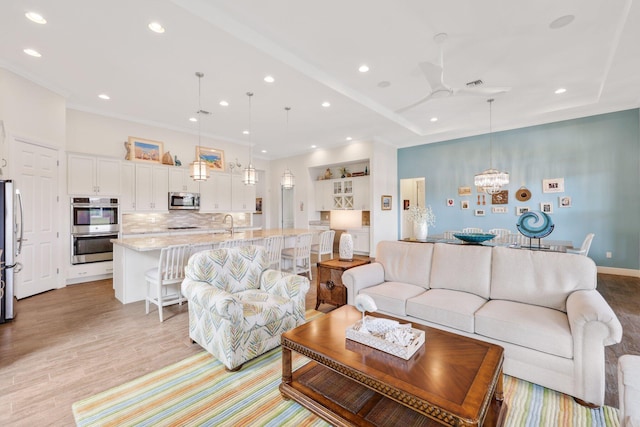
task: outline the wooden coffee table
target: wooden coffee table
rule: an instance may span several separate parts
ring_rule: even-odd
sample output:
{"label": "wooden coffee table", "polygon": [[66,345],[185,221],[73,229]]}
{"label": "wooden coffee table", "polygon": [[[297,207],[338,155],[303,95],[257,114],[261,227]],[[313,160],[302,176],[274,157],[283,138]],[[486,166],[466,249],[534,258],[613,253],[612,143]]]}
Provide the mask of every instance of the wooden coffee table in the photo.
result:
{"label": "wooden coffee table", "polygon": [[[346,305],[287,332],[282,335],[283,378],[279,388],[284,398],[291,398],[330,423],[337,426],[360,425],[368,426],[391,425],[411,425],[494,426],[502,424],[506,410],[503,400],[502,366],[503,362],[503,350],[500,346],[413,323],[413,327],[426,331],[425,344],[408,361],[345,338],[345,329],[360,319],[362,314],[352,306]],[[313,360],[292,373],[292,350]],[[375,317],[388,317],[374,313]]]}

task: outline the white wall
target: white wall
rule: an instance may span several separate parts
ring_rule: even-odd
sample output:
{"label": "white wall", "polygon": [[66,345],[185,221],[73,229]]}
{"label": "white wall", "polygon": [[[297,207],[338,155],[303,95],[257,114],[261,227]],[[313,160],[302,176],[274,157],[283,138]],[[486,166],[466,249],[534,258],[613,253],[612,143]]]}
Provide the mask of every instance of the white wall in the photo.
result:
{"label": "white wall", "polygon": [[[309,171],[312,168],[369,159],[370,166],[371,226],[371,256],[375,256],[375,245],[381,240],[397,240],[397,197],[398,193],[397,182],[397,162],[396,149],[383,143],[365,141],[367,142],[355,142],[348,145],[332,149],[319,149],[304,155],[272,161],[270,167],[272,172],[268,186],[272,190],[269,195],[269,228],[278,228],[280,215],[280,177],[286,168],[290,168],[295,177],[294,197],[295,203],[295,228],[308,228],[309,221],[319,219],[319,213],[313,209],[314,205],[316,175],[312,176]],[[381,195],[393,195],[393,208],[389,211],[381,211]],[[299,209],[303,203],[303,210]]]}
{"label": "white wall", "polygon": [[[66,123],[67,135],[66,150],[72,152],[88,153],[124,159],[125,155],[124,142],[131,136],[163,142],[163,152],[169,151],[172,155],[176,155],[185,167],[195,159],[195,148],[198,143],[198,137],[197,130],[191,133],[177,131],[76,110],[68,109]],[[249,161],[250,147],[211,138],[203,134],[200,141],[202,146],[224,150],[226,164],[236,159],[245,166]],[[254,167],[264,170],[266,165],[263,160],[257,159],[254,154]]]}

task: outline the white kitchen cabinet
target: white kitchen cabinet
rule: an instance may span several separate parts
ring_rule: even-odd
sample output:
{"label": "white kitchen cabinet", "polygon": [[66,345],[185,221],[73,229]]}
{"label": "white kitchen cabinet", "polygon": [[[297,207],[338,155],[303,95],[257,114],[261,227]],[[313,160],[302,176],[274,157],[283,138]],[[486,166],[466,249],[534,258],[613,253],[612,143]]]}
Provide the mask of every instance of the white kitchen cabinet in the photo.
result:
{"label": "white kitchen cabinet", "polygon": [[315,182],[315,211],[327,211],[333,209],[333,184],[331,180],[320,180]]}
{"label": "white kitchen cabinet", "polygon": [[255,196],[256,192],[255,185],[245,185],[242,181],[242,175],[233,175],[231,181],[232,181],[231,192],[231,207],[233,212],[255,212]]}
{"label": "white kitchen cabinet", "polygon": [[206,181],[202,181],[200,184],[200,212],[227,212],[231,211],[231,178],[229,174],[220,172],[218,173],[211,173],[210,178]]}
{"label": "white kitchen cabinet", "polygon": [[68,159],[68,194],[73,195],[80,195],[87,196],[91,195],[108,196],[118,196],[120,193],[120,159],[106,158],[77,154],[69,154]]}
{"label": "white kitchen cabinet", "polygon": [[351,234],[353,239],[354,245],[353,251],[360,254],[370,254],[370,230],[367,228],[361,228],[363,229],[348,230],[349,234]]}
{"label": "white kitchen cabinet", "polygon": [[135,205],[137,211],[168,211],[168,167],[159,165],[136,164],[135,183],[136,190],[135,193]]}
{"label": "white kitchen cabinet", "polygon": [[370,176],[365,176],[361,177],[353,177],[353,208],[356,209],[367,211],[371,210],[370,195]]}
{"label": "white kitchen cabinet", "polygon": [[66,284],[72,284],[80,283],[108,278],[112,276],[113,272],[113,261],[105,261],[103,262],[97,262],[84,264],[72,265],[68,268],[66,276]]}
{"label": "white kitchen cabinet", "polygon": [[169,192],[185,192],[196,193],[200,192],[199,186],[200,182],[193,180],[190,176],[190,171],[188,168],[176,167],[169,167]]}
{"label": "white kitchen cabinet", "polygon": [[135,201],[136,190],[135,169],[135,163],[128,161],[122,161],[120,168],[121,172],[121,179],[120,181],[121,185],[119,203],[121,212],[128,212],[135,211],[136,206]]}

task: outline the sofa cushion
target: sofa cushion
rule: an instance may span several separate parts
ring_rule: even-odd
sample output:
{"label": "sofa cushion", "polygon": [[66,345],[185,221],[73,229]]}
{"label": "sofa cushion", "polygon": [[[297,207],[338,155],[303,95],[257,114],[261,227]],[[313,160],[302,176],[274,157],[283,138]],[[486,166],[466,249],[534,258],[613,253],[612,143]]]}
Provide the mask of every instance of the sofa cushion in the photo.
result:
{"label": "sofa cushion", "polygon": [[233,294],[237,299],[241,301],[243,309],[243,330],[249,330],[257,326],[264,326],[276,321],[284,319],[288,315],[293,314],[293,304],[291,300],[280,296],[259,290],[250,289]]}
{"label": "sofa cushion", "polygon": [[588,257],[579,255],[495,247],[493,252],[491,288],[491,299],[507,300],[546,307],[566,312],[566,300],[571,293],[577,290],[592,290],[596,288],[597,280],[597,273],[595,263]]}
{"label": "sofa cushion", "polygon": [[488,302],[475,313],[475,332],[480,335],[529,348],[554,355],[567,358],[573,358],[573,340],[567,316],[563,312],[544,307],[502,300],[493,300]]}
{"label": "sofa cushion", "polygon": [[640,426],[640,405],[637,404],[640,402],[640,356],[636,355],[624,354],[618,360],[618,377],[619,405],[621,426],[627,427]]}
{"label": "sofa cushion", "polygon": [[407,315],[460,330],[470,333],[474,333],[474,314],[480,307],[486,303],[486,300],[474,294],[446,289],[432,289],[408,300],[406,306]]}
{"label": "sofa cushion", "polygon": [[431,266],[431,260],[433,249],[433,244],[427,243],[417,243],[393,241],[380,241],[376,247],[376,261],[382,264],[384,268],[385,277],[385,281],[398,282],[402,282],[420,286],[428,289]]}
{"label": "sofa cushion", "polygon": [[394,315],[406,316],[406,301],[426,291],[423,287],[406,283],[398,282],[384,282],[382,284],[362,289],[360,293],[371,296],[374,300],[378,309]]}
{"label": "sofa cushion", "polygon": [[434,246],[430,282],[430,288],[435,288],[455,290],[475,294],[485,299],[489,299],[490,291],[492,248],[478,245],[458,245],[439,243]]}

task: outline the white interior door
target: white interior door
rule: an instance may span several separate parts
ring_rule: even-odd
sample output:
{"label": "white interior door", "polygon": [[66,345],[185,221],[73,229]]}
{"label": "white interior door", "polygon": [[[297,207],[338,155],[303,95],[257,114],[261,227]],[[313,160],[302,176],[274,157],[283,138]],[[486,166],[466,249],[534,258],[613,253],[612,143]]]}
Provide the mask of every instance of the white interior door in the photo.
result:
{"label": "white interior door", "polygon": [[53,149],[26,142],[16,138],[13,148],[15,187],[22,193],[24,212],[23,224],[24,236],[22,251],[17,259],[22,265],[22,270],[15,275],[15,294],[18,299],[23,298],[56,288],[57,274],[56,254],[61,252],[60,243],[57,237],[58,223],[58,207],[57,203],[58,187],[58,151]]}

